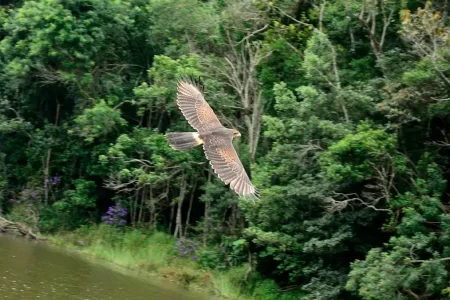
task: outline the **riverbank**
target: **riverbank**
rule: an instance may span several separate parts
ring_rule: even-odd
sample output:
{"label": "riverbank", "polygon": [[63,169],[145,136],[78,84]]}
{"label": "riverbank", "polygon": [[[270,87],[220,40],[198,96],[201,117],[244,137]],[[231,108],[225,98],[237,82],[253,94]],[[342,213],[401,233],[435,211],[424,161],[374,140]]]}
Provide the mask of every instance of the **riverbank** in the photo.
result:
{"label": "riverbank", "polygon": [[29,299],[58,300],[71,300],[90,299],[103,300],[120,299],[149,300],[149,298],[161,300],[219,300],[204,293],[187,290],[173,283],[129,269],[73,251],[57,248],[49,243],[32,240],[12,234],[0,234],[0,269],[2,274],[0,278],[0,299],[22,300]]}
{"label": "riverbank", "polygon": [[12,222],[0,216],[0,233],[11,234],[23,236],[32,239],[37,240],[41,240],[45,239],[33,233],[31,229],[30,229],[26,226],[20,223],[14,222]]}
{"label": "riverbank", "polygon": [[291,295],[279,292],[278,286],[272,281],[259,278],[258,274],[253,273],[247,282],[243,281],[247,269],[246,265],[229,269],[225,271],[214,270],[202,267],[199,262],[203,258],[196,255],[185,257],[178,256],[176,248],[177,240],[171,236],[161,232],[151,234],[138,230],[131,230],[118,231],[110,226],[100,225],[98,226],[84,227],[76,231],[47,236],[49,242],[59,247],[78,251],[85,254],[108,261],[121,266],[146,272],[183,285],[189,289],[201,290],[214,295],[229,299],[240,299],[283,300],[298,299],[298,296]]}

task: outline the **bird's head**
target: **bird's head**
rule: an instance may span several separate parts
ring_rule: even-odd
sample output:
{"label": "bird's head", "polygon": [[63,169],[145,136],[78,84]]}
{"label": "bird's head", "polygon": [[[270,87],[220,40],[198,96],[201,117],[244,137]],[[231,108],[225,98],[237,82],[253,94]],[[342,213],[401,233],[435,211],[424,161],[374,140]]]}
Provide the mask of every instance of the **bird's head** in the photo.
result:
{"label": "bird's head", "polygon": [[239,131],[235,130],[233,130],[233,138],[240,137],[241,135],[241,133]]}

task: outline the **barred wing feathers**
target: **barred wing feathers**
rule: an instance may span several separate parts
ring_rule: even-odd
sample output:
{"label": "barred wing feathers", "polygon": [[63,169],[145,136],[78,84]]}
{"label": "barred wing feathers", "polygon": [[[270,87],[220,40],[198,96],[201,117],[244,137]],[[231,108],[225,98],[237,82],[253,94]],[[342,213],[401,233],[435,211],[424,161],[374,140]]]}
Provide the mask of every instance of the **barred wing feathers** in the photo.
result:
{"label": "barred wing feathers", "polygon": [[186,79],[181,79],[178,83],[177,103],[182,113],[191,126],[199,132],[211,131],[212,129],[223,128],[223,126],[205,99],[202,93],[196,85]]}
{"label": "barred wing feathers", "polygon": [[244,168],[232,143],[232,138],[224,135],[208,135],[204,140],[203,149],[204,147],[205,154],[215,172],[222,181],[226,184],[230,184],[230,187],[240,196],[247,198],[258,198],[258,192],[250,180]]}

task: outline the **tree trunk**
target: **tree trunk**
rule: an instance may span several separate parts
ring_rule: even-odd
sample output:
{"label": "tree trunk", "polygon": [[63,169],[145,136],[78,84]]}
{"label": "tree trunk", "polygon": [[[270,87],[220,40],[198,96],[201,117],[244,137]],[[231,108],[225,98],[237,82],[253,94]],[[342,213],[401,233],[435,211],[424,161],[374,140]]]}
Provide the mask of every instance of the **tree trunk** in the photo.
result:
{"label": "tree trunk", "polygon": [[248,250],[248,267],[245,273],[244,277],[244,281],[247,282],[248,280],[248,278],[253,269],[252,268],[253,262],[252,258],[252,254],[250,250],[250,247]]}
{"label": "tree trunk", "polygon": [[[44,190],[44,197],[45,203],[48,203],[49,193],[49,187],[50,189],[49,182],[49,174],[51,158],[52,149],[50,147],[47,152],[47,155],[45,163],[44,176],[44,180],[46,188]],[[55,127],[59,127],[58,126],[60,111],[60,105],[61,104],[57,103],[57,107],[55,119]]]}
{"label": "tree trunk", "polygon": [[[365,29],[369,37],[371,46],[373,50],[374,54],[378,60],[382,57],[383,53],[383,49],[388,27],[391,25],[394,10],[392,9],[387,13],[384,1],[370,0],[370,5],[367,5],[367,0],[362,0],[361,12],[358,19]],[[382,14],[382,31],[380,36],[377,36],[377,24],[376,26],[377,19],[377,15]],[[367,19],[364,18],[367,11]]]}
{"label": "tree trunk", "polygon": [[136,225],[137,210],[139,195],[139,190],[136,190],[135,193],[135,195],[132,207],[132,217],[131,215],[132,222],[132,226],[135,227]]}
{"label": "tree trunk", "polygon": [[180,191],[177,208],[176,225],[174,232],[174,237],[178,237],[177,236],[181,238],[183,236],[182,223],[182,205],[184,201],[186,190],[186,181],[185,176],[183,173],[181,180]]}
{"label": "tree trunk", "polygon": [[46,163],[45,161],[44,179],[45,184],[44,182],[45,187],[44,192],[44,199],[46,204],[48,203],[49,189],[49,185],[48,181],[49,177],[49,172],[51,156],[51,149],[48,149],[47,154]]}
{"label": "tree trunk", "polygon": [[5,154],[0,154],[1,169],[1,173],[4,181],[4,185],[2,187],[0,191],[0,216],[2,216],[3,212],[3,206],[6,202],[6,191],[8,191],[8,184],[6,179],[7,177],[7,171],[5,163]]}
{"label": "tree trunk", "polygon": [[235,235],[237,220],[237,202],[235,201],[234,200],[231,207],[230,224],[230,230],[232,235]]}
{"label": "tree trunk", "polygon": [[338,92],[338,97],[346,122],[349,123],[350,121],[349,113],[348,112],[345,101],[340,95],[341,89],[341,84],[338,67],[337,62],[337,57],[335,47],[330,43],[330,49],[332,53],[333,70],[335,77],[336,84],[336,88]]}
{"label": "tree trunk", "polygon": [[147,124],[147,128],[151,128],[152,124],[152,109],[151,107],[148,111],[149,115],[148,114]]}
{"label": "tree trunk", "polygon": [[153,196],[153,188],[150,184],[149,191],[149,227],[150,229],[154,229],[154,227],[153,225],[155,221],[154,219],[155,215],[155,208]]}
{"label": "tree trunk", "polygon": [[142,190],[141,201],[139,208],[139,212],[138,219],[137,223],[138,225],[142,223],[142,219],[143,211],[145,203],[146,193],[146,187],[144,186]]}
{"label": "tree trunk", "polygon": [[[209,228],[209,218],[210,202],[208,201],[205,202],[204,218],[203,237],[203,245],[206,246],[208,240]],[[209,166],[208,171],[208,184],[212,183],[211,182],[211,176],[212,172]]]}
{"label": "tree trunk", "polygon": [[195,180],[194,178],[194,182],[191,189],[191,194],[189,204],[189,206],[186,218],[185,229],[184,236],[187,236],[188,226],[189,228],[190,217],[192,209],[193,200],[194,196],[194,192],[196,188],[197,182],[196,178]]}
{"label": "tree trunk", "polygon": [[441,19],[446,20],[447,20],[448,16],[448,0],[446,0],[444,1],[443,12],[443,18]]}
{"label": "tree trunk", "polygon": [[170,221],[169,223],[168,234],[171,234],[172,230],[172,226],[174,214],[174,205],[172,205],[171,212]]}
{"label": "tree trunk", "polygon": [[[353,29],[351,26],[349,29],[350,40],[351,42],[351,50],[349,51],[354,52],[355,50],[355,39]],[[344,0],[344,4],[347,17],[347,18],[351,19],[351,16],[349,8],[348,0]]]}
{"label": "tree trunk", "polygon": [[172,230],[173,221],[174,217],[174,212],[175,204],[173,203],[171,203],[171,212],[169,225],[168,234],[171,234]]}

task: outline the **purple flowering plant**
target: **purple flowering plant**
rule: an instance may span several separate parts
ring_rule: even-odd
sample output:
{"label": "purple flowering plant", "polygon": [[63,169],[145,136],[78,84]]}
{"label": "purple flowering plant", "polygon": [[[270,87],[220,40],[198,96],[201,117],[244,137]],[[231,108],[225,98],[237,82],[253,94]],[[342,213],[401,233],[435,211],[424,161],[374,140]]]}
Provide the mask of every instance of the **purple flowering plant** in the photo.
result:
{"label": "purple flowering plant", "polygon": [[191,240],[183,238],[181,238],[177,240],[175,247],[177,250],[179,256],[186,257],[191,257],[195,260],[197,261],[198,260],[198,256],[196,252],[198,249],[199,251],[199,245],[195,242]]}
{"label": "purple flowering plant", "polygon": [[43,192],[39,188],[33,187],[26,187],[14,197],[12,197],[8,200],[13,204],[16,205],[25,205],[31,208],[39,208],[42,203],[43,198]]}
{"label": "purple flowering plant", "polygon": [[45,180],[44,183],[43,188],[46,189],[47,189],[58,184],[60,182],[61,178],[61,177],[58,176],[58,174],[55,174],[57,175],[50,178]]}
{"label": "purple flowering plant", "polygon": [[45,180],[44,185],[40,186],[31,185],[26,187],[14,197],[12,197],[8,200],[13,204],[18,205],[25,205],[31,208],[32,207],[37,209],[41,207],[44,199],[45,190],[49,190],[52,193],[51,187],[56,186],[60,182],[61,178],[57,174],[50,179]]}
{"label": "purple flowering plant", "polygon": [[116,226],[125,226],[127,222],[126,219],[128,213],[126,208],[123,208],[120,203],[121,202],[117,202],[114,206],[110,206],[107,211],[106,215],[102,216],[102,222],[109,225]]}

